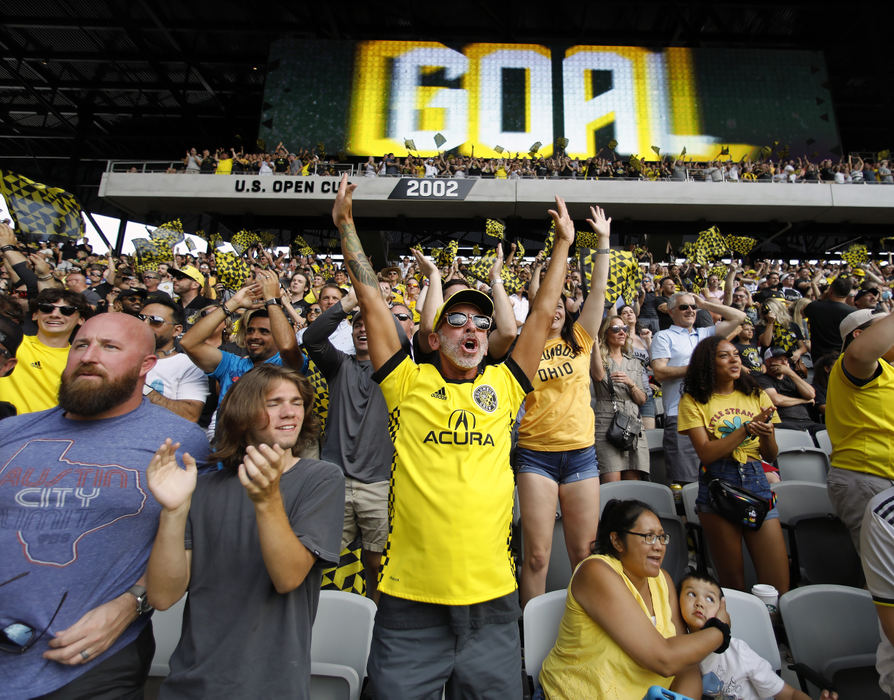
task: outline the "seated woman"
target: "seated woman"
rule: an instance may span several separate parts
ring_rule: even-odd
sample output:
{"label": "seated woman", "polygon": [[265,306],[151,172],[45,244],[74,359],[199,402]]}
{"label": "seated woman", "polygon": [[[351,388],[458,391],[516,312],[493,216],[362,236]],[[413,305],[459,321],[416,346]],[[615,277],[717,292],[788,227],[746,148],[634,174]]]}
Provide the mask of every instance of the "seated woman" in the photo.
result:
{"label": "seated woman", "polygon": [[789,590],[788,560],[777,510],[771,508],[758,528],[754,530],[728,518],[712,506],[709,496],[709,484],[714,478],[746,490],[772,504],[772,494],[761,460],[772,462],[778,453],[773,422],[780,422],[772,402],[751,374],[743,372],[741,357],[732,343],[717,335],[701,340],[693,352],[684,382],[678,417],[678,430],[689,437],[702,465],[696,507],[722,586],[744,590],[744,564],[741,546],[743,536],[754,563],[759,581],[771,584],[782,594]]}
{"label": "seated woman", "polygon": [[701,679],[697,665],[709,652],[725,650],[729,640],[729,620],[724,604],[700,632],[687,635],[680,615],[676,592],[669,575],[661,569],[668,538],[657,515],[641,501],[613,499],[606,504],[598,529],[597,547],[601,554],[588,557],[576,569],[569,586],[566,607],[555,646],[544,661],[539,677],[546,699],[615,698],[642,698],[651,686],[658,685],[692,697],[701,697]]}

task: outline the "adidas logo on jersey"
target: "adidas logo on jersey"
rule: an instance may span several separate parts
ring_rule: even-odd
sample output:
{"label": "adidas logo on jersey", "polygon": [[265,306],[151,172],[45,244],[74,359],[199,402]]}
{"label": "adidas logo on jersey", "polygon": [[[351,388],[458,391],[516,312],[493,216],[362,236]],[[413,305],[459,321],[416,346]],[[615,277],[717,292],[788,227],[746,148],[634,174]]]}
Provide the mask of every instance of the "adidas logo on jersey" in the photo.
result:
{"label": "adidas logo on jersey", "polygon": [[39,360],[31,363],[31,366],[36,368],[38,369],[42,369],[40,361]]}
{"label": "adidas logo on jersey", "polygon": [[445,387],[441,387],[440,389],[430,395],[433,398],[444,400],[447,400],[446,392]]}

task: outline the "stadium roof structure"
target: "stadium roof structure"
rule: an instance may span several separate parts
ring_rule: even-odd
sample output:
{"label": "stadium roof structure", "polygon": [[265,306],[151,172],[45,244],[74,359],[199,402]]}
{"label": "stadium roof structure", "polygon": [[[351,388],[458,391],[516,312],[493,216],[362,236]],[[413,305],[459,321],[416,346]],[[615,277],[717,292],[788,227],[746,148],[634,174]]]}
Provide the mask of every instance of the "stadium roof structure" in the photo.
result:
{"label": "stadium roof structure", "polygon": [[887,57],[890,47],[884,3],[823,6],[813,3],[604,0],[596,3],[565,0],[529,5],[460,0],[448,3],[413,3],[399,0],[337,3],[238,3],[227,0],[178,2],[167,0],[5,0],[0,11],[0,160],[4,167],[76,193],[85,206],[104,213],[117,213],[96,197],[106,160],[178,158],[188,146],[255,145],[262,107],[269,46],[276,39],[386,39],[435,40],[450,44],[473,41],[526,43],[574,40],[585,44],[819,50],[825,54],[834,116],[838,122],[842,148],[848,152],[880,150],[892,144],[892,63]]}

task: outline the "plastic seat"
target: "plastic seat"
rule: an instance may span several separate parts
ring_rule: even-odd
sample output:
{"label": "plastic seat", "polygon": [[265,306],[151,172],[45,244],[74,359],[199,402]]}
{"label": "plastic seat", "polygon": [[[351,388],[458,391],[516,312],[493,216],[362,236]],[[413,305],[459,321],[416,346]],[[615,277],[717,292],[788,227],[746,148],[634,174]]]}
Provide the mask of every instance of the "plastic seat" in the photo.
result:
{"label": "plastic seat", "polygon": [[878,686],[878,675],[875,669],[876,652],[880,637],[878,620],[870,592],[856,588],[834,585],[813,585],[792,590],[780,597],[780,612],[795,663],[791,668],[797,672],[802,690],[816,698],[821,688],[836,689],[841,698],[858,698],[868,700],[885,697]]}
{"label": "plastic seat", "polygon": [[831,456],[832,450],[832,444],[827,430],[822,430],[814,433],[814,438],[818,447],[822,450],[829,456]]}
{"label": "plastic seat", "polygon": [[778,644],[775,637],[769,612],[764,602],[752,594],[732,589],[723,588],[727,610],[731,619],[731,631],[732,635],[743,640],[760,656],[769,662],[777,674],[782,667]]}
{"label": "plastic seat", "polygon": [[826,485],[829,468],[829,459],[825,452],[815,447],[799,447],[785,450],[780,449],[776,459],[781,480],[809,481]]}
{"label": "plastic seat", "polygon": [[809,432],[800,430],[777,428],[775,431],[776,442],[780,451],[783,451],[800,447],[804,447],[811,448],[815,446],[814,441]]}
{"label": "plastic seat", "polygon": [[848,530],[836,515],[825,485],[811,482],[785,481],[770,486],[776,495],[780,521],[787,535],[787,541],[791,562],[791,578],[793,585],[818,584],[835,584],[860,587],[864,580],[859,556],[854,546]]}
{"label": "plastic seat", "polygon": [[371,643],[376,607],[372,601],[364,596],[341,591],[322,590],[312,632],[311,651],[311,697],[359,699],[362,682],[366,675],[366,667]]}
{"label": "plastic seat", "polygon": [[666,547],[665,555],[662,566],[670,575],[673,581],[678,582],[689,568],[689,553],[685,527],[679,516],[662,514],[658,516],[666,534],[670,535],[670,539]]}
{"label": "plastic seat", "polygon": [[663,484],[641,481],[630,480],[605,483],[600,486],[600,518],[605,505],[611,498],[622,500],[635,499],[645,502],[659,515],[676,515],[676,508],[673,493],[669,487]]}
{"label": "plastic seat", "polygon": [[155,639],[155,650],[150,669],[149,676],[166,677],[170,673],[169,660],[179,641],[181,636],[183,616],[187,595],[184,595],[180,600],[168,609],[163,611],[157,610],[153,612],[152,617],[153,634]]}
{"label": "plastic seat", "polygon": [[551,553],[547,571],[545,591],[549,592],[561,590],[565,590],[569,584],[572,572],[566,546],[562,519],[558,514],[554,524]]}
{"label": "plastic seat", "polygon": [[559,627],[565,608],[567,594],[565,589],[554,591],[532,598],[524,608],[523,619],[525,673],[529,676],[535,689],[539,688],[539,673],[544,660],[556,642]]}

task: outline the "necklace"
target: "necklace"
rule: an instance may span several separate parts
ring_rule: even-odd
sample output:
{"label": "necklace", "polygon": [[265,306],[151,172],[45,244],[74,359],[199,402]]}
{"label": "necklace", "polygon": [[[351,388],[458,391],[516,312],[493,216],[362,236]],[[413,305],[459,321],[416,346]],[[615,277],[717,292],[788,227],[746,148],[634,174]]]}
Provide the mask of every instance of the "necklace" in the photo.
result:
{"label": "necklace", "polygon": [[160,357],[167,357],[175,353],[176,352],[176,348],[172,347],[169,351],[163,351],[159,350],[155,353]]}

